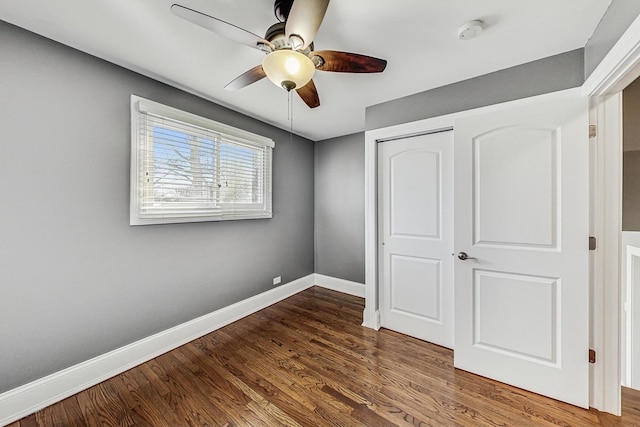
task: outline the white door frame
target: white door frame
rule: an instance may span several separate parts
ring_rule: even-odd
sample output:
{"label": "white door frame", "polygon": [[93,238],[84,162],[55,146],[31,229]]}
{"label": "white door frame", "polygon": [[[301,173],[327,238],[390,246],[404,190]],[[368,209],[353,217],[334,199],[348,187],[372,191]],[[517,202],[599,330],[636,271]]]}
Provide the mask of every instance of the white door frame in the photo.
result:
{"label": "white door frame", "polygon": [[592,365],[591,376],[591,406],[617,415],[621,414],[621,357],[620,344],[621,322],[621,218],[622,194],[622,90],[640,76],[640,18],[638,16],[582,86],[584,95],[591,97],[591,116],[597,126],[594,169],[592,173],[593,196],[592,207],[592,221],[593,231],[598,240],[598,247],[592,258],[593,311],[592,316],[592,344],[598,355],[596,364]]}
{"label": "white door frame", "polygon": [[[596,143],[596,156],[592,178],[595,194],[592,204],[593,229],[598,239],[598,247],[593,256],[593,310],[591,322],[593,345],[598,353],[598,362],[592,366],[590,407],[619,415],[621,410],[620,381],[620,229],[621,191],[622,115],[621,91],[630,83],[640,76],[640,16],[631,25],[581,88],[583,94],[593,98],[593,112],[597,114],[598,136]],[[523,101],[519,100],[502,104],[365,132],[365,306],[362,325],[374,329],[380,329],[378,303],[377,222],[377,155],[376,144],[380,141],[452,127],[455,118],[517,104]]]}
{"label": "white door frame", "polygon": [[377,236],[378,224],[378,206],[377,202],[378,188],[378,173],[377,144],[384,141],[407,138],[411,136],[453,129],[453,114],[441,117],[419,121],[375,130],[366,132],[365,141],[365,306],[362,325],[376,330],[380,328],[378,276],[379,267],[378,262]]}

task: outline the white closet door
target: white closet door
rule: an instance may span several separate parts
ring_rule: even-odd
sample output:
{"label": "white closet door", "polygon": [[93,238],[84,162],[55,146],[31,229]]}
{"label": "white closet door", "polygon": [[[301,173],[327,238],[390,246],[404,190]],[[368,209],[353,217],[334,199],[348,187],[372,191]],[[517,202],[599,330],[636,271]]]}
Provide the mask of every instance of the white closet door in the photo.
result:
{"label": "white closet door", "polygon": [[589,176],[587,100],[575,91],[567,91],[564,95],[555,94],[527,105],[455,121],[455,310],[455,347],[454,358],[456,367],[583,407],[588,407],[589,385],[588,349],[589,337],[588,219],[589,211]]}
{"label": "white closet door", "polygon": [[447,347],[453,347],[453,210],[453,134],[449,131],[379,143],[379,184],[380,282],[381,286],[380,303],[381,326]]}

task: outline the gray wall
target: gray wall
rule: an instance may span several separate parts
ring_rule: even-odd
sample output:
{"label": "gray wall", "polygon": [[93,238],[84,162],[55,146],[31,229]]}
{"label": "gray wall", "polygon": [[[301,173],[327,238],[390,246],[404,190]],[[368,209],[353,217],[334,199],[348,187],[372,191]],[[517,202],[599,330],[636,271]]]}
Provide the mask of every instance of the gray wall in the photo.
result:
{"label": "gray wall", "polygon": [[640,1],[636,0],[613,0],[610,6],[585,47],[585,77],[590,76],[594,70],[623,34],[640,13]]}
{"label": "gray wall", "polygon": [[[314,272],[313,185],[314,142],[296,137],[291,143],[286,132],[0,21],[0,182],[2,186],[2,208],[0,212],[0,393],[272,288],[272,278],[281,274],[284,283]],[[129,227],[130,110],[128,97],[132,93],[274,139],[274,219]]]}
{"label": "gray wall", "polygon": [[364,132],[317,142],[315,148],[315,270],[318,273],[364,284],[365,259],[364,244]]}
{"label": "gray wall", "polygon": [[583,49],[568,52],[448,85],[369,107],[366,110],[366,130],[370,130],[424,119],[547,93],[580,86],[584,81]]}

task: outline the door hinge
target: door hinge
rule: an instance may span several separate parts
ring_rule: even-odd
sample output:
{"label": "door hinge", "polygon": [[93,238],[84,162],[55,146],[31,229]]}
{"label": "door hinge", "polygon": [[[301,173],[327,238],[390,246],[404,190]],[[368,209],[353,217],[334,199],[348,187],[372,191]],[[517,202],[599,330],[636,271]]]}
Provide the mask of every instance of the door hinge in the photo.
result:
{"label": "door hinge", "polygon": [[597,133],[597,129],[596,125],[589,125],[589,138],[593,138],[596,137]]}
{"label": "door hinge", "polygon": [[593,364],[596,363],[596,351],[592,349],[589,349],[589,363]]}
{"label": "door hinge", "polygon": [[590,236],[589,239],[589,250],[591,251],[596,250],[597,246],[597,242],[596,237]]}

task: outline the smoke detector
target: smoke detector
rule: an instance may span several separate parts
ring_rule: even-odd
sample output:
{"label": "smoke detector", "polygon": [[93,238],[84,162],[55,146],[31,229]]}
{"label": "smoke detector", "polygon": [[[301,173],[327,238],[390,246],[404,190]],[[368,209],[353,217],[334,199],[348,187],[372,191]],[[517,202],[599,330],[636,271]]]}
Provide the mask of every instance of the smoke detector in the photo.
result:
{"label": "smoke detector", "polygon": [[470,40],[476,37],[482,30],[483,22],[479,20],[472,20],[462,25],[458,30],[458,38],[461,40]]}

